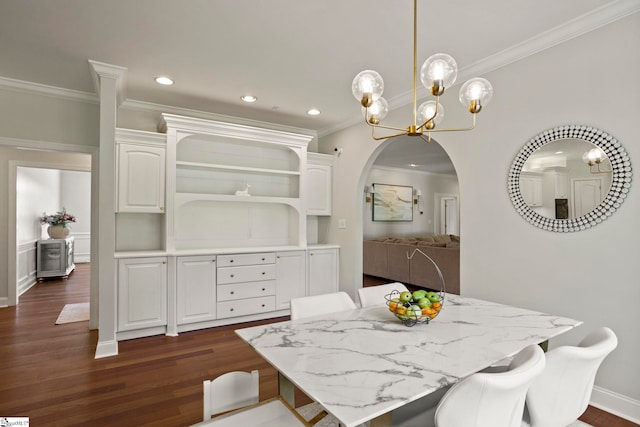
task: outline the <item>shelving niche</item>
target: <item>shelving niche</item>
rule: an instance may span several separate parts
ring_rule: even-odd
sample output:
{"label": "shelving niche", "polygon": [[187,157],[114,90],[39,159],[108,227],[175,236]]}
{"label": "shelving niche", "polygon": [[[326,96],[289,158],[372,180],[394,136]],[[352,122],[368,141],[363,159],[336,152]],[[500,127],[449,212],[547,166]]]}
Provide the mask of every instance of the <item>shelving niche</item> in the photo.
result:
{"label": "shelving niche", "polygon": [[[167,155],[168,169],[167,192],[173,206],[169,213],[167,236],[170,250],[270,247],[306,247],[306,201],[304,191],[307,149],[311,136],[164,114],[167,136]],[[248,189],[249,195],[236,195],[236,191]]]}

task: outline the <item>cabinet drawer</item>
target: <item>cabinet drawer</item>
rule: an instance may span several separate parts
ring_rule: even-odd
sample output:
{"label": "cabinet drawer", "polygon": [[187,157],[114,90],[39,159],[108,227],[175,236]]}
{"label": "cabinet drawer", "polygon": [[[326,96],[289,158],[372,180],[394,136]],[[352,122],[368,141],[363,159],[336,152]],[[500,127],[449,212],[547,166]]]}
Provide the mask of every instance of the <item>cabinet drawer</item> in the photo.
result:
{"label": "cabinet drawer", "polygon": [[276,280],[269,280],[267,281],[253,282],[222,285],[217,287],[217,301],[228,301],[275,295],[276,284]]}
{"label": "cabinet drawer", "polygon": [[253,253],[251,254],[243,254],[221,255],[217,257],[219,267],[243,266],[250,265],[254,265],[271,264],[275,263],[275,253]]}
{"label": "cabinet drawer", "polygon": [[239,300],[220,302],[217,305],[218,319],[268,312],[275,310],[275,296],[268,296],[266,297],[254,298]]}
{"label": "cabinet drawer", "polygon": [[266,264],[264,265],[254,265],[238,267],[225,267],[217,269],[217,284],[226,284],[257,281],[272,280],[276,279],[276,268],[275,264]]}

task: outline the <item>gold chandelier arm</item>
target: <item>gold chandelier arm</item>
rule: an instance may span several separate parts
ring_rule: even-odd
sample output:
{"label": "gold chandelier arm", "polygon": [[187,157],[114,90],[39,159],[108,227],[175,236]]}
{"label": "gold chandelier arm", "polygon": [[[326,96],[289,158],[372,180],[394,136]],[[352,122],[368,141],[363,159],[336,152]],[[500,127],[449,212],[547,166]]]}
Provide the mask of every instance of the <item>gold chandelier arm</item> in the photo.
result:
{"label": "gold chandelier arm", "polygon": [[[420,126],[416,126],[418,130],[428,131],[425,127],[428,122],[435,119],[435,118],[438,114],[438,110],[439,100],[440,96],[438,95],[436,96],[435,97],[435,110],[433,115],[425,120]],[[414,114],[418,115],[417,114],[417,111],[414,104]],[[414,117],[414,121],[415,123],[415,119]]]}
{"label": "gold chandelier arm", "polygon": [[[406,131],[404,131],[394,134],[382,136],[376,136],[375,133],[375,129],[379,126],[372,126],[372,138],[377,141],[383,140],[396,137],[401,136],[407,135],[409,133]],[[383,128],[388,129],[392,129],[401,130],[394,128],[384,127]]]}
{"label": "gold chandelier arm", "polygon": [[431,133],[444,132],[463,131],[467,131],[472,130],[475,128],[476,124],[476,114],[472,114],[472,122],[471,126],[464,128],[445,128],[428,130],[425,132]]}
{"label": "gold chandelier arm", "polygon": [[[385,126],[383,125],[370,123],[367,116],[364,120],[367,125],[368,125],[373,128],[372,133],[375,128],[380,128],[385,129],[399,131],[404,132],[405,134],[407,133],[406,129],[402,128],[393,127],[389,126]],[[368,112],[367,115],[368,116]]]}

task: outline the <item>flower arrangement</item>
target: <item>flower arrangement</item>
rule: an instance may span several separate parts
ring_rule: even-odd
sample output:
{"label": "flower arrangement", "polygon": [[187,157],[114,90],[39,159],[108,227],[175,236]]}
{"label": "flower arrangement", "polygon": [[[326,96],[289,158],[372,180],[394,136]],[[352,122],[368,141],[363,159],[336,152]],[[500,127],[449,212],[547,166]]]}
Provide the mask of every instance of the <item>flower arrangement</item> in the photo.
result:
{"label": "flower arrangement", "polygon": [[69,222],[76,222],[76,217],[66,212],[65,208],[63,208],[62,211],[59,211],[54,214],[49,215],[43,212],[43,216],[39,219],[42,224],[57,225],[61,225],[65,228]]}

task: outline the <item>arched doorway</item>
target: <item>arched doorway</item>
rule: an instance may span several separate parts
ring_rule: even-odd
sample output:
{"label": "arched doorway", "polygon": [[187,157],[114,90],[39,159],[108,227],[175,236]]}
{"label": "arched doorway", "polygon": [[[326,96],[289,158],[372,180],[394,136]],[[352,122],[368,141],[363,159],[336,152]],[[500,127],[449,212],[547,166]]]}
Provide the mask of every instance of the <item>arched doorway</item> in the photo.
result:
{"label": "arched doorway", "polygon": [[[459,244],[459,184],[455,168],[449,156],[438,142],[426,143],[419,138],[401,137],[385,141],[371,156],[368,167],[363,170],[364,193],[362,207],[363,285],[385,283],[392,281],[398,281],[409,284],[423,285],[423,279],[419,279],[400,259],[393,259],[378,242],[387,239],[410,241],[436,235],[444,239],[454,234],[452,246]],[[404,215],[403,220],[397,221],[375,218],[373,213],[383,201],[377,200],[377,190],[381,183],[386,190],[388,184],[411,194],[411,215]],[[459,248],[457,248],[455,264],[458,272],[450,278],[455,284],[455,288],[459,288]]]}

